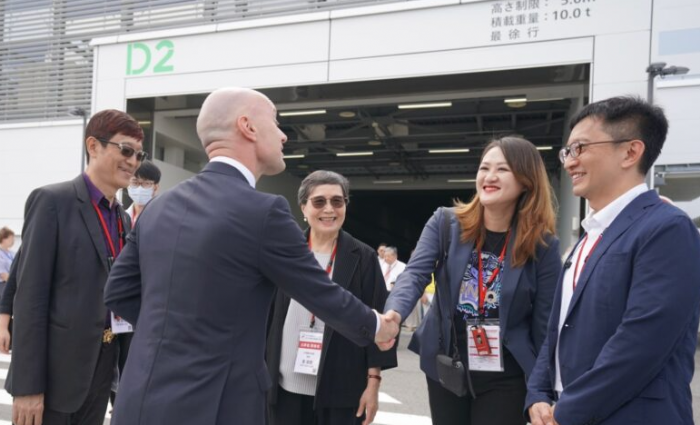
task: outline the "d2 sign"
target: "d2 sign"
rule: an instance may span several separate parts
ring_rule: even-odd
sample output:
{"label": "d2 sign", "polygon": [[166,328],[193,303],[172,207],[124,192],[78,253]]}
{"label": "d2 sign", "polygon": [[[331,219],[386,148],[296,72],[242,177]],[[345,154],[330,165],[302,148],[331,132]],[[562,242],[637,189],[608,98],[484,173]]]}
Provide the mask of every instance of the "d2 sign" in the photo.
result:
{"label": "d2 sign", "polygon": [[[150,69],[153,73],[165,73],[174,71],[174,66],[170,62],[174,54],[174,43],[170,40],[161,40],[153,48],[146,43],[138,42],[127,44],[127,66],[126,75],[139,75],[145,73]],[[151,67],[152,61],[155,61],[153,66]]]}

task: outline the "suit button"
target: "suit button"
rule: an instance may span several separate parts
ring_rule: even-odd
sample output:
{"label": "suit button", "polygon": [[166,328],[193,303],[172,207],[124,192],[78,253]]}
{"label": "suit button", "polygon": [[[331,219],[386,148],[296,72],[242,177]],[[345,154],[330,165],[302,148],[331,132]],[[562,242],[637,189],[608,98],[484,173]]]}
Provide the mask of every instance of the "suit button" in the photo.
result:
{"label": "suit button", "polygon": [[362,334],[366,337],[368,337],[370,336],[367,327],[363,326],[362,325],[361,330]]}
{"label": "suit button", "polygon": [[503,342],[504,345],[508,345],[509,343],[509,341],[507,337],[504,337]]}

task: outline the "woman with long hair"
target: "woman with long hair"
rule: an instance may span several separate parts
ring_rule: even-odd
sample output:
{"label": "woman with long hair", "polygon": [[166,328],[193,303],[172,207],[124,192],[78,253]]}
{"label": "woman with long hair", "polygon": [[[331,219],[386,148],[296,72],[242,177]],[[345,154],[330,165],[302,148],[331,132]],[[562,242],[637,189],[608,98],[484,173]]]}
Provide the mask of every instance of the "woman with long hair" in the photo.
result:
{"label": "woman with long hair", "polygon": [[[439,208],[425,226],[413,256],[399,278],[386,303],[385,312],[394,311],[404,318],[409,314],[431,280],[431,273],[436,275],[436,299],[409,344],[409,349],[419,354],[421,368],[426,374],[433,425],[502,425],[525,424],[523,413],[526,383],[544,339],[556,283],[561,267],[559,244],[555,236],[555,213],[551,188],[542,158],[532,143],[519,137],[504,137],[491,141],[484,150],[476,177],[476,193],[470,203],[456,202],[454,208]],[[440,384],[449,380],[439,374],[436,358],[439,353],[463,362],[466,373],[461,374],[448,371],[452,377],[457,376],[467,393],[458,395],[453,386]],[[448,240],[449,244],[444,254],[442,244]]]}

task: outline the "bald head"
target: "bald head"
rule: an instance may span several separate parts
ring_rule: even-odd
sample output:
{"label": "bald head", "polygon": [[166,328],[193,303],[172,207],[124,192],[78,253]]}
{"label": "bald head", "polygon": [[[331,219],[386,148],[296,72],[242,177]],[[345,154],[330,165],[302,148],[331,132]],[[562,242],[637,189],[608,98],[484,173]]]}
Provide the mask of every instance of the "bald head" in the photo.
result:
{"label": "bald head", "polygon": [[205,149],[214,142],[221,141],[230,141],[236,139],[236,122],[242,115],[250,115],[259,106],[271,103],[269,99],[261,93],[251,89],[230,87],[218,89],[210,94],[204,101],[197,120],[197,132],[202,144]]}

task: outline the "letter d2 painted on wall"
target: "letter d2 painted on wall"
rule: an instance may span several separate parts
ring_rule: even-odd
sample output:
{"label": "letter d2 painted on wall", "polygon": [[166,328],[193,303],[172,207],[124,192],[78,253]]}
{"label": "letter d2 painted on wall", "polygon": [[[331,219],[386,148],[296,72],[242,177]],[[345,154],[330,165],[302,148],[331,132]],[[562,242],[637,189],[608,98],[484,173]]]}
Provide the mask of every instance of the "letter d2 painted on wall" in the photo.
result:
{"label": "letter d2 painted on wall", "polygon": [[[126,75],[139,75],[144,73],[150,68],[152,57],[152,52],[150,47],[146,43],[136,42],[127,45],[127,66]],[[174,65],[169,63],[174,54],[174,43],[169,40],[162,40],[155,45],[156,52],[165,51],[159,55],[159,59],[152,69],[152,73],[165,73],[174,71]]]}

